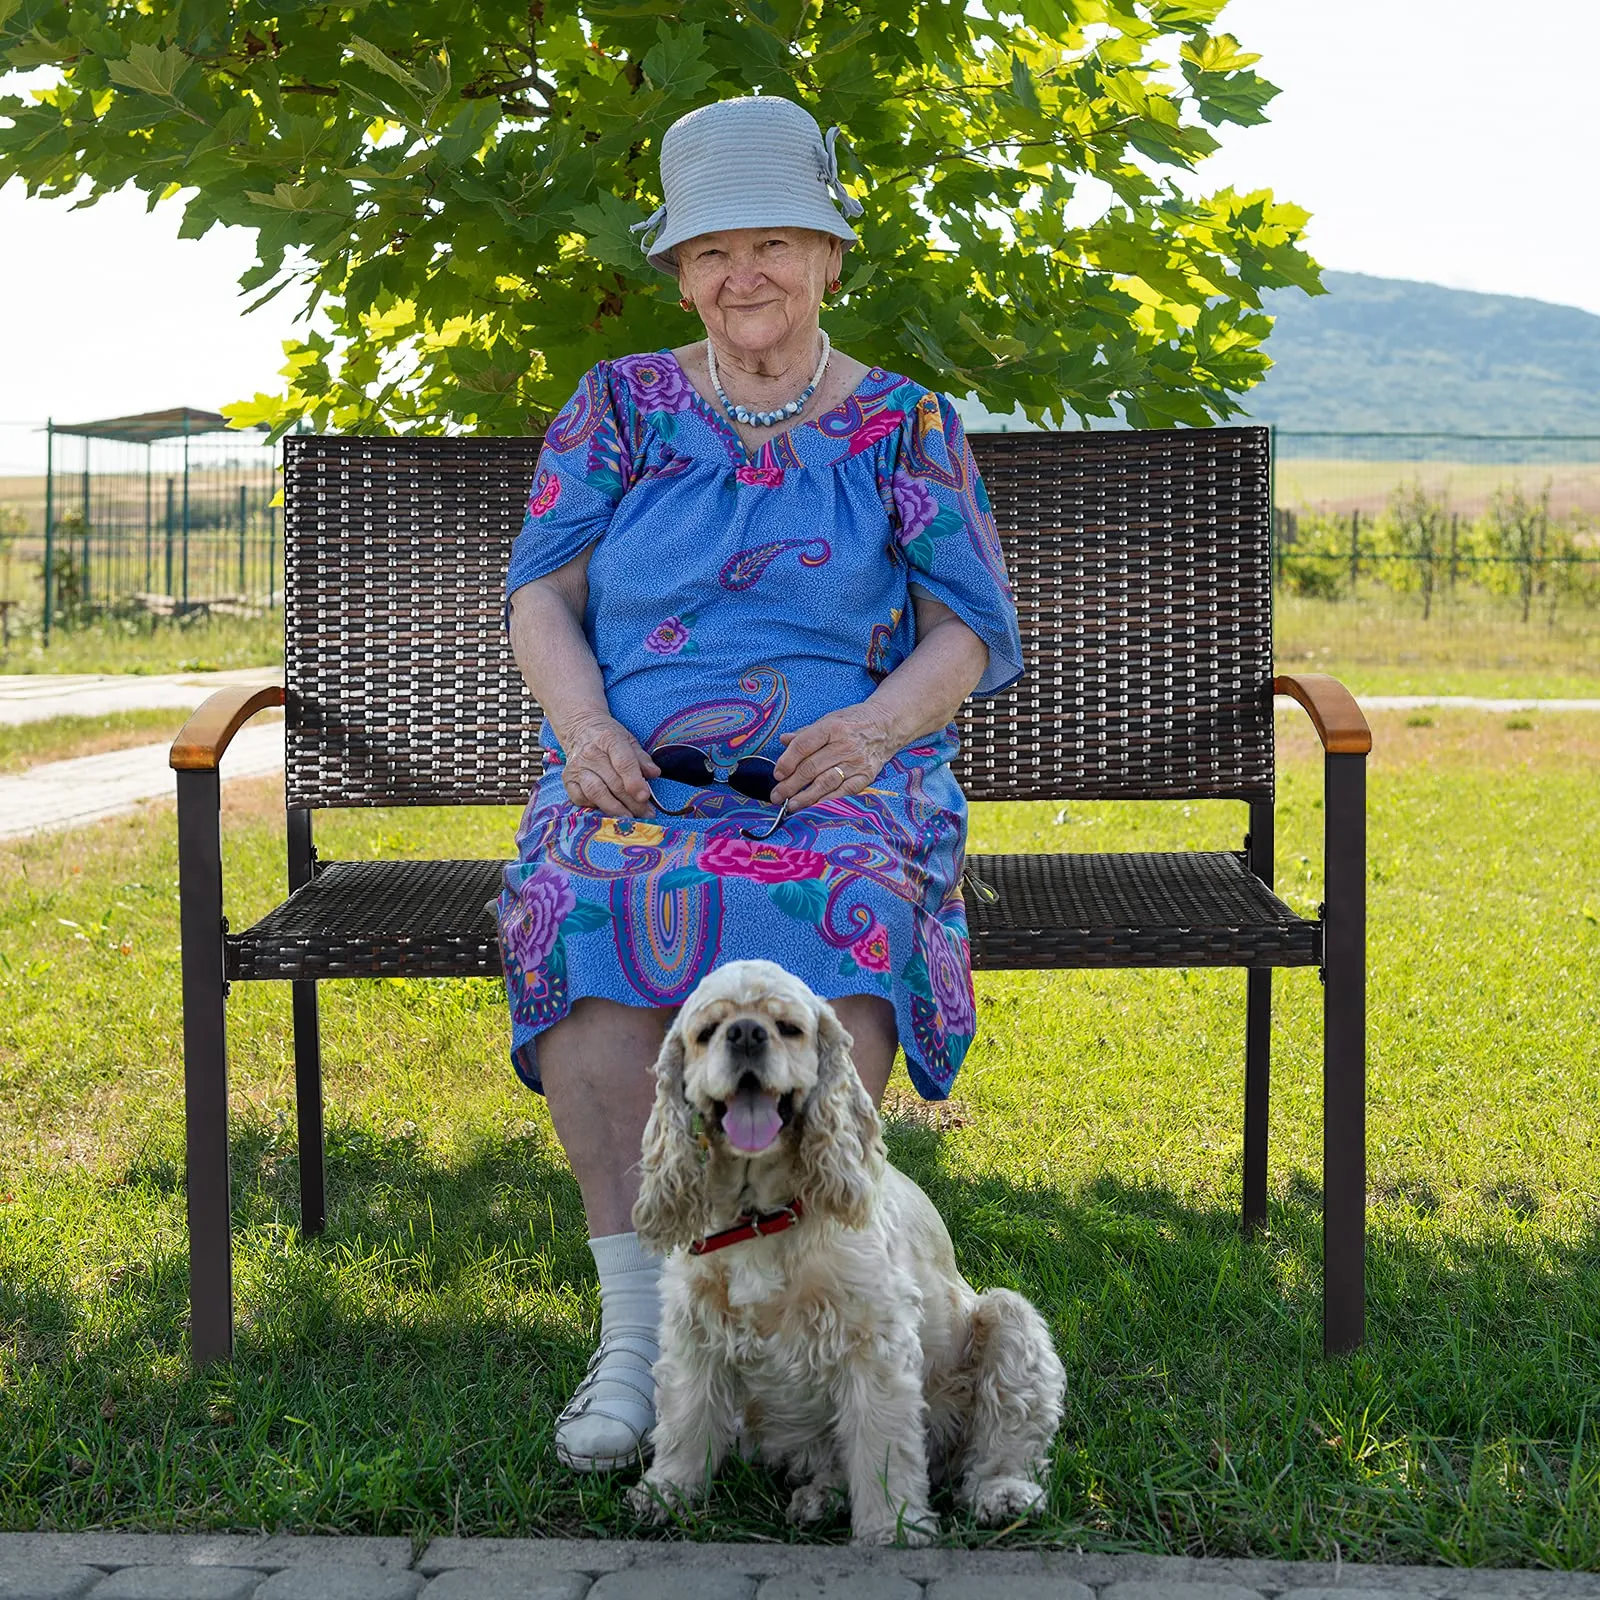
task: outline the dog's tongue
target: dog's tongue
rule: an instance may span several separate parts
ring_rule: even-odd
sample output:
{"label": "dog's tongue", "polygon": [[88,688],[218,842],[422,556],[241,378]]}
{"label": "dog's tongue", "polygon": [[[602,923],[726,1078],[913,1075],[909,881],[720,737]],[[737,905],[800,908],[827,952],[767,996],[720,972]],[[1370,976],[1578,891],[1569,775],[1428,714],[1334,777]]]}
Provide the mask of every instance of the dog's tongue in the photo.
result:
{"label": "dog's tongue", "polygon": [[723,1131],[732,1146],[745,1153],[758,1153],[768,1148],[779,1135],[782,1125],[775,1094],[761,1092],[751,1089],[739,1089],[728,1104],[722,1120]]}

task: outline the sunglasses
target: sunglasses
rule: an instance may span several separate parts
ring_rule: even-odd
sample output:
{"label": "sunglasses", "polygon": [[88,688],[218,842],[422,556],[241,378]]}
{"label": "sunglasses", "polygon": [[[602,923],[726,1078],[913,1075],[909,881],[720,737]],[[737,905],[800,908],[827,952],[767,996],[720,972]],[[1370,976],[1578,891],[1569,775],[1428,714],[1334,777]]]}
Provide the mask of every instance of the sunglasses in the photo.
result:
{"label": "sunglasses", "polygon": [[[748,757],[740,760],[724,776],[719,776],[709,754],[697,746],[671,744],[650,751],[650,756],[660,770],[661,777],[692,787],[705,787],[720,783],[749,798],[769,804],[777,782],[774,761],[763,757]],[[741,835],[753,839],[766,839],[785,821],[787,806],[785,801],[772,824],[763,833],[741,828]],[[662,814],[673,816],[687,815],[689,806],[675,810],[661,807]]]}

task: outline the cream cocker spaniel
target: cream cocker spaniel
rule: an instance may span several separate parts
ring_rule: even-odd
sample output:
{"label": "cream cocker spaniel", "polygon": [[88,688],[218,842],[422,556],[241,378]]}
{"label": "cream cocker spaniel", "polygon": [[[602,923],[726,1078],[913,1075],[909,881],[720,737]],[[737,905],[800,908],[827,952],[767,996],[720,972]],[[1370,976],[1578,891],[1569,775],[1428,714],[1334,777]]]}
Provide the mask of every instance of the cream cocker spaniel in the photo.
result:
{"label": "cream cocker spaniel", "polygon": [[[665,1268],[653,1464],[628,1499],[638,1514],[664,1521],[675,1504],[698,1498],[732,1445],[800,1479],[789,1506],[790,1520],[808,1522],[826,1516],[837,1489],[847,1489],[856,1541],[926,1543],[937,1529],[928,1507],[930,1471],[954,1482],[957,1501],[985,1525],[1007,1522],[1041,1508],[1047,1455],[1062,1414],[1065,1374],[1042,1317],[1024,1297],[1002,1288],[977,1294],[958,1272],[948,1231],[924,1192],[886,1161],[879,1117],[853,1066],[849,1036],[828,1004],[773,962],[744,960],[719,967],[698,986],[674,1020],[655,1066],[657,1092],[645,1135],[635,1226],[646,1244],[673,1252]],[[720,1249],[714,1236],[743,1222],[740,1241]]]}

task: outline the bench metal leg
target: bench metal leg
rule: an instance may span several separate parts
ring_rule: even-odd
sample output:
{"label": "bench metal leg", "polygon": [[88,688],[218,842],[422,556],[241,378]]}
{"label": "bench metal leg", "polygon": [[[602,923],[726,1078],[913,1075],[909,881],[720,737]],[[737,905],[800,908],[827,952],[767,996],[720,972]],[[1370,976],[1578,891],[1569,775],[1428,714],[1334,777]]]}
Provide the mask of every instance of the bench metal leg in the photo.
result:
{"label": "bench metal leg", "polygon": [[1243,1200],[1242,1223],[1246,1234],[1265,1227],[1267,1210],[1268,1147],[1268,1117],[1270,1093],[1270,1042],[1273,969],[1249,969],[1247,979]]}
{"label": "bench metal leg", "polygon": [[[1273,969],[1250,969],[1247,974],[1246,1041],[1242,1218],[1244,1232],[1253,1233],[1266,1225],[1267,1200],[1271,1014]],[[1249,870],[1270,889],[1274,882],[1274,809],[1271,801],[1250,803],[1246,855]]]}
{"label": "bench metal leg", "polygon": [[1365,1119],[1365,1024],[1366,862],[1365,755],[1329,754],[1325,759],[1324,1053],[1324,1348],[1328,1354],[1356,1349],[1364,1339]]}
{"label": "bench metal leg", "polygon": [[[296,980],[291,983],[295,1066],[302,1237],[312,1237],[323,1233],[326,1217],[324,1121],[317,987],[316,980]],[[293,808],[288,811],[288,880],[291,893],[312,880],[315,862],[309,808]]]}
{"label": "bench metal leg", "polygon": [[181,951],[187,1168],[187,1207],[190,1245],[191,1353],[196,1369],[231,1355],[233,1340],[230,1191],[225,1006],[226,994],[220,827],[220,779],[216,770],[177,772]]}

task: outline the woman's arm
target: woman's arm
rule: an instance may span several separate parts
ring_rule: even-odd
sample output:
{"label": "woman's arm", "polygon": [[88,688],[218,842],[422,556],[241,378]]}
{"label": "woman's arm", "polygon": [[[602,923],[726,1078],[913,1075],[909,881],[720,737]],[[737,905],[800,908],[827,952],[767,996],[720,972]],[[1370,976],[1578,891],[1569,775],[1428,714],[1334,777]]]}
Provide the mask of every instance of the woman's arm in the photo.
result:
{"label": "woman's arm", "polygon": [[871,785],[894,754],[924,736],[946,726],[981,680],[988,660],[988,647],[951,609],[913,586],[911,593],[918,642],[904,662],[888,675],[865,701],[830,714],[794,733],[780,735],[786,746],[775,767],[774,801],[788,801],[791,811],[840,794],[857,793]]}
{"label": "woman's arm", "polygon": [[630,733],[610,715],[599,668],[582,626],[588,598],[587,571],[590,549],[560,567],[514,591],[510,599],[510,644],[526,684],[552,724],[564,756],[563,780],[572,803],[611,815],[646,816],[654,805],[646,779],[660,772]]}

